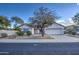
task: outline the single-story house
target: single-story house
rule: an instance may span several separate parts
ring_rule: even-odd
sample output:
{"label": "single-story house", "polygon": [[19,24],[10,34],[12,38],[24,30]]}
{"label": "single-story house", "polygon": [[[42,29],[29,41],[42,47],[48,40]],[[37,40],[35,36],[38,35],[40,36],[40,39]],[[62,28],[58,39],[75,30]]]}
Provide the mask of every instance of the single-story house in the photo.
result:
{"label": "single-story house", "polygon": [[[45,34],[64,34],[64,26],[60,24],[56,23],[55,23],[50,26],[46,27],[44,31],[45,31]],[[28,31],[28,30],[32,32],[32,34],[40,34],[40,31],[31,27],[27,25],[28,26],[24,25],[20,27],[23,29],[21,30],[25,30]]]}

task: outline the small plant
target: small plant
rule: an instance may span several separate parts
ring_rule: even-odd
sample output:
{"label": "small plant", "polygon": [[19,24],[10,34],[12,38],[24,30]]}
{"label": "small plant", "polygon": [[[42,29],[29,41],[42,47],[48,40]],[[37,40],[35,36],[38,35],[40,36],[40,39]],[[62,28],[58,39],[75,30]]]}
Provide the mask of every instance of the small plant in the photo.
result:
{"label": "small plant", "polygon": [[1,37],[6,37],[9,36],[5,33],[1,33]]}
{"label": "small plant", "polygon": [[27,36],[28,36],[32,35],[31,31],[26,31]]}
{"label": "small plant", "polygon": [[24,31],[19,31],[15,33],[19,36],[23,36],[24,35]]}

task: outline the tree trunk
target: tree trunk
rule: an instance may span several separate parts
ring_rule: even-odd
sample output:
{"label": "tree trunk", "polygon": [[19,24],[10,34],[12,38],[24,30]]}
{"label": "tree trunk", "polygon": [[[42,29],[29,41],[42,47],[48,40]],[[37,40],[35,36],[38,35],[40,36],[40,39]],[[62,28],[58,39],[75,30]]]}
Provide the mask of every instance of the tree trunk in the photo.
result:
{"label": "tree trunk", "polygon": [[44,32],[42,32],[42,37],[44,37]]}
{"label": "tree trunk", "polygon": [[44,36],[44,28],[41,28],[40,31],[43,38]]}

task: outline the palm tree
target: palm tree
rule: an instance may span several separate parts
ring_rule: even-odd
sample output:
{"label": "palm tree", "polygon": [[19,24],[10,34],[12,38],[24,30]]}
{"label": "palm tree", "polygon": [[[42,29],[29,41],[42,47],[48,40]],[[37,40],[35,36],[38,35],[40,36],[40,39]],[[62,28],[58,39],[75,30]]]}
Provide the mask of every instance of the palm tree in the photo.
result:
{"label": "palm tree", "polygon": [[11,18],[12,22],[16,23],[14,24],[14,28],[16,28],[19,23],[20,25],[24,23],[24,21],[20,18],[16,16],[14,16]]}
{"label": "palm tree", "polygon": [[11,24],[10,25],[10,20],[5,16],[0,16],[0,28],[2,28],[7,29]]}

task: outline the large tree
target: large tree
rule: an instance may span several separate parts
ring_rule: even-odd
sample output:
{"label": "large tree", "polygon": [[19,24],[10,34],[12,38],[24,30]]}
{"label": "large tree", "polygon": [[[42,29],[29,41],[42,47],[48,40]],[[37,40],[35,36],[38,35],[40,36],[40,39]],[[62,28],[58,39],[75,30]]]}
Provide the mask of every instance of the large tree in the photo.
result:
{"label": "large tree", "polygon": [[73,16],[72,19],[76,25],[79,25],[79,14],[78,12],[75,16],[74,14],[74,18]]}
{"label": "large tree", "polygon": [[10,25],[10,20],[5,16],[0,16],[0,28],[7,29],[11,24]]}
{"label": "large tree", "polygon": [[14,21],[14,27],[15,29],[18,25],[19,23],[20,25],[24,23],[24,22],[20,17],[14,16],[12,17],[11,18],[12,24]]}
{"label": "large tree", "polygon": [[45,27],[46,27],[53,24],[55,21],[55,19],[59,18],[55,15],[55,12],[48,9],[48,8],[41,7],[36,11],[34,12],[34,16],[33,16],[29,18],[31,21],[31,23],[33,27],[38,29],[42,35],[42,38],[44,36],[45,32],[44,31]]}

